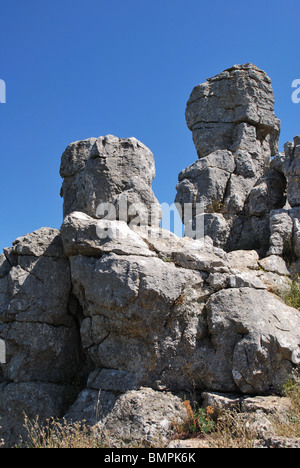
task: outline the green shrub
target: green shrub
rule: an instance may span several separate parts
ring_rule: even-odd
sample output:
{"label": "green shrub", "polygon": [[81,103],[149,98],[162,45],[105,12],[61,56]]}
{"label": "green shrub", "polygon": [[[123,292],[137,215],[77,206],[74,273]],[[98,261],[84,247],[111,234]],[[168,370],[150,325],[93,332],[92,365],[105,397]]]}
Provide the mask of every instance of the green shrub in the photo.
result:
{"label": "green shrub", "polygon": [[300,275],[298,274],[293,274],[291,280],[290,286],[287,288],[283,290],[278,293],[279,295],[286,304],[291,307],[298,309],[300,308]]}
{"label": "green shrub", "polygon": [[184,404],[187,414],[187,419],[182,427],[178,428],[180,433],[184,433],[187,435],[196,435],[202,434],[202,435],[210,433],[214,430],[215,424],[214,422],[207,413],[206,409],[200,408],[196,409],[192,409],[190,401],[186,400]]}
{"label": "green shrub", "polygon": [[206,413],[206,409],[200,408],[194,413],[193,417],[193,421],[191,425],[190,424],[190,429],[191,433],[196,433],[207,434],[211,432],[214,428],[215,424],[213,420],[210,419]]}

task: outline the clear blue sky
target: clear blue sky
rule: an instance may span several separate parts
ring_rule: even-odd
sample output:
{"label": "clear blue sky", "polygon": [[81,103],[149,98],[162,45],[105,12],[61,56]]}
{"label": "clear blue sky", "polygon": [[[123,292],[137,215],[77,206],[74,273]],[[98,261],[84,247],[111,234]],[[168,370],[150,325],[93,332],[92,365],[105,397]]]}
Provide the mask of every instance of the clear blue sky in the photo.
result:
{"label": "clear blue sky", "polygon": [[193,87],[234,64],[251,62],[266,71],[272,80],[276,103],[275,112],[282,122],[280,146],[300,133],[299,117],[300,105],[291,102],[292,81],[300,78],[299,42],[300,0],[254,0],[246,2],[239,0],[218,1],[181,0],[15,0],[10,2],[1,2],[1,45],[0,78],[5,80],[7,88],[7,104],[0,104],[0,144],[1,166],[0,201],[1,216],[0,251],[18,237],[43,226],[60,227],[62,220],[62,201],[59,195],[61,184],[59,170],[61,154],[70,142],[110,133],[122,137],[135,136],[151,149],[155,157],[157,174],[153,187],[159,201],[173,203],[178,173],[197,159],[190,132],[185,123],[185,106]]}

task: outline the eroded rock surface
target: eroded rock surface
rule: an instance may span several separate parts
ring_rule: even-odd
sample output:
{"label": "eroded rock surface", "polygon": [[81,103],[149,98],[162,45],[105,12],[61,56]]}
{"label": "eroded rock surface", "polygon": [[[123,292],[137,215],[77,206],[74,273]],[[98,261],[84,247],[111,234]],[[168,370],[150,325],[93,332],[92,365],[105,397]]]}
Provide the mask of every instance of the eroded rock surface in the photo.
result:
{"label": "eroded rock surface", "polygon": [[182,207],[187,203],[205,203],[205,234],[211,237],[216,245],[228,251],[236,249],[260,249],[264,255],[269,248],[270,228],[270,212],[284,207],[286,200],[286,178],[280,168],[279,158],[270,168],[271,158],[275,156],[278,150],[278,140],[280,129],[280,122],[274,114],[274,97],[270,79],[265,72],[250,64],[233,67],[195,87],[187,104],[186,113],[187,124],[192,132],[199,160],[180,173],[176,201]]}
{"label": "eroded rock surface", "polygon": [[300,210],[298,174],[299,137],[285,146],[285,152],[276,154],[280,124],[274,113],[274,98],[270,81],[265,72],[250,64],[230,68],[195,88],[188,103],[186,114],[188,125],[192,131],[199,159],[179,175],[177,202],[184,208],[185,203],[192,205],[195,218],[197,203],[205,204],[205,229],[202,238],[180,237],[160,227],[160,207],[151,188],[155,172],[153,155],[147,147],[134,138],[120,139],[111,135],[71,143],[62,156],[61,175],[63,179],[64,219],[60,230],[44,228],[18,239],[0,255],[0,343],[5,345],[5,363],[2,354],[0,368],[0,424],[7,447],[18,443],[20,435],[24,436],[23,420],[24,412],[31,418],[66,417],[69,421],[85,420],[104,437],[109,432],[112,445],[166,442],[172,433],[172,422],[184,420],[186,413],[182,398],[193,393],[199,400],[202,391],[225,393],[224,399],[235,400],[247,411],[254,407],[266,413],[266,401],[257,400],[257,395],[280,393],[285,379],[300,364],[299,311],[285,305],[274,293],[290,284],[291,267],[285,262],[285,255],[290,245],[296,258],[300,258]]}
{"label": "eroded rock surface", "polygon": [[[194,88],[187,104],[186,113],[187,125],[193,133],[193,139],[200,159],[219,149],[238,149],[249,151],[254,155],[268,158],[277,152],[277,140],[281,123],[274,117],[274,98],[271,85],[271,81],[267,74],[252,64],[237,65],[230,68]],[[251,141],[251,148],[248,147]]]}
{"label": "eroded rock surface", "polygon": [[70,144],[63,154],[60,171],[63,181],[61,194],[64,199],[64,217],[74,211],[82,212],[94,218],[101,218],[108,212],[106,219],[127,221],[139,216],[141,224],[147,224],[159,225],[161,215],[160,206],[152,190],[151,185],[155,176],[155,167],[153,154],[146,146],[135,138],[122,139],[112,135],[96,138],[92,138]]}
{"label": "eroded rock surface", "polygon": [[[170,390],[174,392],[182,392],[196,380],[200,388],[209,388],[219,391],[240,391],[244,393],[262,393],[278,388],[283,379],[299,361],[299,339],[296,324],[300,323],[299,313],[285,305],[267,290],[272,290],[272,280],[284,278],[289,273],[284,263],[272,262],[270,257],[264,261],[265,271],[260,267],[258,253],[251,253],[242,265],[242,251],[236,258],[215,247],[209,238],[199,241],[177,237],[173,234],[167,239],[167,232],[157,228],[148,232],[138,227],[133,234],[140,238],[135,251],[126,252],[127,238],[120,238],[117,252],[108,242],[100,257],[91,257],[88,245],[85,252],[81,241],[80,254],[70,256],[73,291],[81,305],[84,317],[81,328],[82,344],[97,369],[89,376],[89,385],[94,389],[117,392],[136,389],[140,386],[148,386],[158,390]],[[71,216],[64,221],[70,226]],[[91,221],[86,217],[86,226]],[[251,364],[247,360],[251,353]],[[144,250],[139,249],[142,241]],[[62,233],[66,232],[63,225]]]}

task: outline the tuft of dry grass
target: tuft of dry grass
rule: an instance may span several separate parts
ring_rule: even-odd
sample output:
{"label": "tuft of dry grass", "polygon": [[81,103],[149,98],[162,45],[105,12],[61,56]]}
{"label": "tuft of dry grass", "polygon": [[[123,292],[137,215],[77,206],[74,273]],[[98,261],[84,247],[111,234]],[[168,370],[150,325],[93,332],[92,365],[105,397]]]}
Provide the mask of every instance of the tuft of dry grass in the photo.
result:
{"label": "tuft of dry grass", "polygon": [[61,448],[82,448],[86,449],[105,448],[159,448],[165,446],[159,439],[153,444],[143,440],[137,441],[133,438],[131,442],[124,442],[122,439],[118,440],[115,435],[105,431],[100,432],[96,427],[88,426],[84,420],[80,422],[69,422],[64,419],[58,420],[52,418],[41,424],[38,417],[32,421],[24,414],[24,426],[28,435],[26,442],[21,441],[19,448],[42,448],[46,449]]}
{"label": "tuft of dry grass", "polygon": [[291,401],[291,406],[289,416],[287,422],[281,422],[275,421],[274,424],[277,436],[280,436],[290,438],[300,438],[300,374],[294,373],[287,381],[283,389],[283,394]]}
{"label": "tuft of dry grass", "polygon": [[47,419],[45,423],[41,424],[38,417],[33,421],[30,421],[26,414],[24,417],[24,426],[28,434],[28,441],[24,444],[21,445],[30,448],[101,448],[102,446],[99,440],[89,426],[85,424],[85,421],[79,422],[68,422],[64,419],[61,421],[53,419]]}
{"label": "tuft of dry grass", "polygon": [[210,436],[209,441],[210,448],[255,448],[258,437],[256,429],[245,421],[243,415],[235,410],[228,411],[227,409],[220,412],[215,428],[215,429]]}

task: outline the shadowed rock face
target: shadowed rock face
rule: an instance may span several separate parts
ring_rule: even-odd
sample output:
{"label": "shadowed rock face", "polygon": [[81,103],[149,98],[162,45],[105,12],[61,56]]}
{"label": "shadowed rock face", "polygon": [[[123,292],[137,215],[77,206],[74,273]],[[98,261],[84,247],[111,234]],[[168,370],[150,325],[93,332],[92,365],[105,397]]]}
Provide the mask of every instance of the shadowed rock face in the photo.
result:
{"label": "shadowed rock face", "polygon": [[20,442],[20,436],[26,437],[26,431],[23,426],[25,413],[30,418],[35,418],[38,414],[41,419],[61,416],[68,403],[74,382],[80,375],[81,366],[85,361],[81,348],[81,343],[76,314],[76,300],[72,303],[70,268],[69,261],[65,255],[59,230],[48,228],[42,228],[16,240],[10,248],[5,249],[5,254],[0,255],[0,339],[4,340],[6,351],[6,362],[0,365],[0,419],[4,432],[5,442],[9,446]]}
{"label": "shadowed rock face", "polygon": [[286,193],[287,199],[287,203],[284,209],[274,210],[270,212],[270,241],[268,255],[286,255],[294,258],[296,271],[300,271],[300,179],[300,171],[299,167],[300,155],[300,136],[295,136],[293,142],[287,142],[284,147],[284,152],[280,153],[272,160],[271,165],[281,176],[285,178],[287,187]]}
{"label": "shadowed rock face", "polygon": [[292,208],[300,206],[300,189],[299,191],[300,183],[300,136],[295,136],[293,142],[289,142],[285,145],[285,149],[284,156],[282,154],[283,163],[282,167],[282,171],[287,179],[287,197],[288,201]]}

